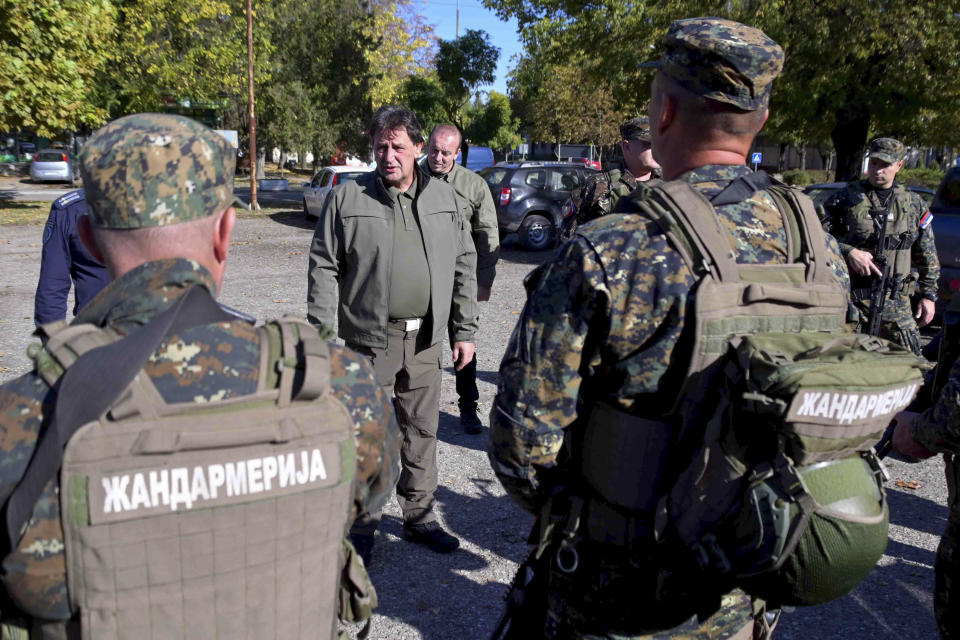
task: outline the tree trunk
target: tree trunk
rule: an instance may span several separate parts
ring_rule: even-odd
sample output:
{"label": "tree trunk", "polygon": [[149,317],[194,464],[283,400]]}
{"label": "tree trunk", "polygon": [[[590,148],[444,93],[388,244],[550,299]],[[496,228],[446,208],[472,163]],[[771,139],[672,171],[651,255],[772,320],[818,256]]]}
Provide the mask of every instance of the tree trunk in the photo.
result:
{"label": "tree trunk", "polygon": [[867,137],[870,119],[870,111],[867,105],[860,103],[849,103],[837,111],[835,125],[830,135],[837,153],[837,162],[834,180],[846,182],[859,179],[862,171],[862,153],[867,141]]}
{"label": "tree trunk", "polygon": [[468,156],[469,150],[469,144],[466,140],[463,135],[463,131],[458,127],[461,139],[460,147],[461,151],[461,165],[466,167],[467,163]]}
{"label": "tree trunk", "polygon": [[800,169],[806,171],[806,165],[807,149],[805,144],[800,144],[802,145],[798,146],[799,156]]}
{"label": "tree trunk", "polygon": [[256,168],[255,179],[260,180],[265,178],[265,170],[266,150],[265,146],[261,146],[256,149],[257,158],[256,159]]}
{"label": "tree trunk", "polygon": [[778,157],[777,170],[780,174],[784,171],[785,167],[785,162],[786,156],[789,146],[785,143],[780,143]]}
{"label": "tree trunk", "polygon": [[287,153],[285,150],[281,149],[279,161],[280,178],[283,179],[285,166],[287,159]]}

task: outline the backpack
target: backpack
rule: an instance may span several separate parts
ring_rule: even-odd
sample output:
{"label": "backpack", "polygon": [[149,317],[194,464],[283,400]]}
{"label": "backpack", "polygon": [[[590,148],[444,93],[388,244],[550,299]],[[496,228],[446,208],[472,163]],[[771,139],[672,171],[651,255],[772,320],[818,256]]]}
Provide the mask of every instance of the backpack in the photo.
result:
{"label": "backpack", "polygon": [[[846,296],[829,269],[824,233],[809,199],[759,173],[735,181],[711,201],[684,182],[665,183],[631,198],[640,212],[662,229],[698,280],[694,290],[692,338],[685,380],[667,424],[650,421],[601,405],[589,421],[598,427],[586,430],[582,468],[587,484],[620,509],[655,509],[657,556],[664,563],[658,593],[662,599],[676,602],[712,583],[727,590],[737,587],[773,606],[818,604],[846,594],[867,575],[886,549],[888,516],[882,465],[872,449],[895,414],[913,401],[929,363],[901,346],[870,336],[845,331]],[[785,221],[788,264],[738,264],[712,206],[745,200],[761,188],[773,198]],[[608,461],[637,437],[642,425],[641,456],[634,457],[635,473]]]}
{"label": "backpack", "polygon": [[[7,530],[15,544],[22,529],[23,511],[32,512],[31,494],[58,475],[69,599],[84,638],[159,637],[336,638],[338,613],[353,622],[368,617],[377,600],[362,565],[345,539],[355,474],[353,422],[346,408],[329,393],[329,353],[327,345],[305,321],[288,318],[260,327],[261,369],[256,393],[211,403],[166,404],[147,375],[138,373],[163,338],[176,330],[222,320],[206,290],[194,287],[168,311],[125,338],[91,325],[51,327],[43,350],[34,350],[38,371],[50,385],[59,384],[57,408],[23,479],[7,504]],[[88,408],[91,396],[76,396],[91,384],[71,374],[84,372],[99,358],[133,372],[128,380],[112,375],[113,387],[94,389],[106,409]],[[71,407],[94,413],[73,424]],[[63,440],[46,447],[44,439]]]}

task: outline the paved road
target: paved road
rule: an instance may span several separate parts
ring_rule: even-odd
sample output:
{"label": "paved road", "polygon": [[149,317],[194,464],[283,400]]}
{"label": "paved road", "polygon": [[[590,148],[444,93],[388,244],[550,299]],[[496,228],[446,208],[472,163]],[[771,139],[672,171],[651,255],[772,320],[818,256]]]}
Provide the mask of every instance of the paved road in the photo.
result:
{"label": "paved road", "polygon": [[[485,437],[463,435],[456,417],[454,379],[448,366],[444,374],[441,401],[439,510],[444,521],[464,542],[461,551],[440,557],[402,540],[400,512],[394,501],[389,502],[374,554],[372,573],[381,600],[371,637],[390,640],[475,640],[487,637],[503,604],[500,598],[526,548],[524,541],[532,520],[508,499],[488,466]],[[786,613],[774,638],[785,640],[874,640],[935,639],[932,605],[934,552],[947,515],[942,462],[936,458],[918,465],[893,463],[889,488],[892,524],[887,552],[874,572],[855,592],[830,604]],[[240,219],[222,294],[222,301],[261,318],[305,311],[307,253],[313,224],[305,223],[298,209],[266,218]],[[24,352],[32,326],[32,301],[39,265],[41,226],[3,227],[0,248],[0,382],[26,371],[29,365]],[[481,331],[478,340],[478,372],[481,401],[488,407],[495,390],[499,359],[524,300],[522,277],[547,256],[507,249],[499,267],[491,301],[482,305]],[[897,480],[920,483],[916,490],[895,484]]]}
{"label": "paved road", "polygon": [[[47,183],[37,184],[25,182],[23,178],[18,178],[3,176],[0,180],[0,202],[7,201],[33,201],[50,202],[71,191],[75,188],[66,183]],[[303,180],[291,180],[291,190],[277,191],[258,190],[258,202],[261,206],[276,207],[287,207],[296,208],[301,206],[302,200],[302,188],[298,186]],[[250,187],[236,188],[234,194],[245,202],[250,203]]]}

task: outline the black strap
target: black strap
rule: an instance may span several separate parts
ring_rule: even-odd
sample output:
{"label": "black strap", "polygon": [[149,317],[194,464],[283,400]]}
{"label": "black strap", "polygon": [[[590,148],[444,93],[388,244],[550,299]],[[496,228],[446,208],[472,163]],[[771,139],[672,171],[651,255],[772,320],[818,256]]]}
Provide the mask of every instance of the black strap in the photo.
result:
{"label": "black strap", "polygon": [[165,337],[195,326],[233,320],[216,303],[205,288],[196,286],[186,292],[178,302],[141,328],[120,340],[85,352],[61,377],[56,387],[57,398],[54,411],[46,428],[40,436],[36,449],[21,480],[7,500],[5,518],[10,551],[15,549],[23,526],[28,520],[43,489],[60,468],[63,450],[72,435],[83,425],[99,418],[132,382]]}
{"label": "black strap", "polygon": [[772,183],[771,177],[764,171],[757,171],[733,180],[725,189],[710,199],[711,204],[718,206],[742,202],[752,197],[754,193],[768,188]]}

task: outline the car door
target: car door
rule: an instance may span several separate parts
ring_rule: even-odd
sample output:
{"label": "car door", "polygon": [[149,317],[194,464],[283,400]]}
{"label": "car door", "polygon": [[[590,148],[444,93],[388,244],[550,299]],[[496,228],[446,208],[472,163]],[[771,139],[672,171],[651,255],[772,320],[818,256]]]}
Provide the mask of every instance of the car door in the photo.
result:
{"label": "car door", "polygon": [[562,218],[562,208],[564,203],[570,196],[573,191],[583,186],[584,180],[582,167],[552,167],[550,172],[548,189],[545,193],[546,197],[551,201],[555,225],[559,225]]}
{"label": "car door", "polygon": [[314,176],[309,186],[304,189],[304,198],[307,204],[309,210],[312,215],[318,215],[323,202],[326,192],[323,187],[324,184],[329,184],[332,178],[332,170],[328,169],[323,169]]}

